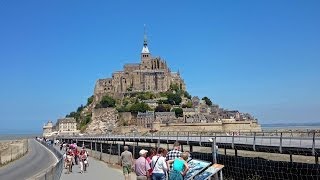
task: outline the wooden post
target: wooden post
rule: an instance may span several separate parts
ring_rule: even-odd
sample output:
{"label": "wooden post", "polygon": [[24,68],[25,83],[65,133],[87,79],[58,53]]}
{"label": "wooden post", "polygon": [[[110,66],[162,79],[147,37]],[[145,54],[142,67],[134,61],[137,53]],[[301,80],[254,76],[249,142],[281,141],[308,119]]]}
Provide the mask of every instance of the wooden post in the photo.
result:
{"label": "wooden post", "polygon": [[290,152],[290,162],[292,163],[293,162],[292,155]]}

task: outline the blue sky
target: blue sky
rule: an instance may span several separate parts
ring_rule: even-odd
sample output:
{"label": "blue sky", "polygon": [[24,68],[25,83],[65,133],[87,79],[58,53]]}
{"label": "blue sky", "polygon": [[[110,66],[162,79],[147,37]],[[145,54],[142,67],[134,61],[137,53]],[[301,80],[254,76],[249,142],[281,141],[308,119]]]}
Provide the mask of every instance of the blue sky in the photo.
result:
{"label": "blue sky", "polygon": [[149,48],[152,54],[166,59],[173,71],[180,70],[189,91],[192,95],[207,96],[222,107],[251,113],[263,123],[295,122],[319,122],[320,93],[320,1],[269,0],[265,1],[248,0],[242,1],[203,1],[197,3],[193,1],[112,1],[83,1],[79,0],[57,1],[48,1],[32,0],[28,1],[2,0],[0,4],[0,60],[1,64],[0,79],[0,98],[1,130],[14,130],[29,131],[40,130],[44,122],[62,117],[82,104],[86,104],[86,99],[92,94],[96,79],[111,76],[112,71],[121,70],[124,63],[138,62],[143,40],[143,25],[146,24],[149,38]]}

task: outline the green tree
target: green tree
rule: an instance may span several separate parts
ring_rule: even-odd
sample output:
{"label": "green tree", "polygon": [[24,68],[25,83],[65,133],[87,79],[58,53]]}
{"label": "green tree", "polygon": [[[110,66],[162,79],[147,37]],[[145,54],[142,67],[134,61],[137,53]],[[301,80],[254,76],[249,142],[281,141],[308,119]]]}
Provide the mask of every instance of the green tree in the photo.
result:
{"label": "green tree", "polygon": [[207,97],[203,97],[202,100],[204,100],[208,106],[211,106],[212,105],[212,101]]}
{"label": "green tree", "polygon": [[108,96],[104,96],[100,102],[96,107],[97,108],[102,108],[115,107],[116,102],[113,98]]}
{"label": "green tree", "polygon": [[137,114],[139,112],[145,112],[151,110],[151,109],[146,103],[141,102],[133,104],[130,108],[130,112]]}
{"label": "green tree", "polygon": [[77,108],[77,112],[81,112],[84,108],[85,107],[81,104],[82,105]]}
{"label": "green tree", "polygon": [[189,99],[193,98],[192,97],[187,91],[184,91],[184,97],[188,98]]}
{"label": "green tree", "polygon": [[175,112],[176,117],[183,117],[183,112],[182,108],[175,108],[171,111]]}
{"label": "green tree", "polygon": [[90,96],[87,100],[87,106],[91,104],[93,102],[94,98],[93,94],[92,96]]}
{"label": "green tree", "polygon": [[192,104],[193,105],[191,101],[186,102],[188,103],[182,105],[182,108],[192,108]]}
{"label": "green tree", "polygon": [[176,92],[180,89],[178,84],[170,84],[170,90],[175,91],[176,91]]}
{"label": "green tree", "polygon": [[155,108],[155,112],[170,112],[171,106],[168,104],[160,104]]}
{"label": "green tree", "polygon": [[116,110],[119,112],[130,112],[130,108],[127,107],[129,106],[119,106],[121,107],[117,107]]}
{"label": "green tree", "polygon": [[168,95],[168,100],[167,100],[169,104],[174,105],[179,105],[182,101],[182,99],[179,94],[175,94],[171,93],[169,94]]}

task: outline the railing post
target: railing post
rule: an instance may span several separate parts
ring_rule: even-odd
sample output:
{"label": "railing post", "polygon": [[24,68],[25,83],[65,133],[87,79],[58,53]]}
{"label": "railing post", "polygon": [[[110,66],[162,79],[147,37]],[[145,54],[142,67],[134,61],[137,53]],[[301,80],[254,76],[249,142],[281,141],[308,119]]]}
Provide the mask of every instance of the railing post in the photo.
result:
{"label": "railing post", "polygon": [[111,163],[112,149],[112,142],[110,145],[110,151],[109,149],[110,153],[109,158],[109,163]]}
{"label": "railing post", "polygon": [[102,160],[102,143],[100,141],[100,160]]}
{"label": "railing post", "polygon": [[216,137],[213,138],[212,147],[213,160],[213,164],[217,163],[217,156],[216,141]]}
{"label": "railing post", "polygon": [[152,137],[151,142],[153,142],[154,134],[155,133],[152,133]]}
{"label": "railing post", "polygon": [[133,153],[132,151],[133,155],[134,160],[135,158],[135,145],[133,143]]}
{"label": "railing post", "polygon": [[169,132],[167,132],[167,144],[169,140]]}
{"label": "railing post", "polygon": [[253,150],[256,151],[256,132],[254,132],[253,143]]}
{"label": "railing post", "polygon": [[312,155],[315,156],[315,132],[313,132],[313,136],[312,145]]}
{"label": "railing post", "polygon": [[202,146],[202,133],[200,131],[200,138],[199,145]]}
{"label": "railing post", "polygon": [[280,139],[279,152],[282,153],[282,143],[283,133],[281,131],[280,135]]}
{"label": "railing post", "polygon": [[178,136],[179,132],[177,130],[176,141],[178,141]]}
{"label": "railing post", "polygon": [[187,143],[189,146],[189,132],[188,130],[187,137]]}
{"label": "railing post", "polygon": [[234,149],[234,132],[232,132],[232,149]]}
{"label": "railing post", "polygon": [[95,140],[95,151],[97,151],[97,140]]}
{"label": "railing post", "polygon": [[120,163],[120,159],[121,153],[120,144],[118,142],[117,146],[118,144],[118,163]]}

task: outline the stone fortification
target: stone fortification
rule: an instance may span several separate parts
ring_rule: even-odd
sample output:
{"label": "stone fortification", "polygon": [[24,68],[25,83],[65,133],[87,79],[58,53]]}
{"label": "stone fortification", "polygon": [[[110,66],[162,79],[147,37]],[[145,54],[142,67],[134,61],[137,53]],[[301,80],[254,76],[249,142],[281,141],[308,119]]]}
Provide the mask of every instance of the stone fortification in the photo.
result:
{"label": "stone fortification", "polygon": [[118,118],[118,112],[114,109],[116,108],[100,108],[98,109],[93,109],[92,114],[92,121],[89,123],[87,128],[86,129],[86,133],[91,134],[100,134],[105,133],[112,130],[116,125]]}
{"label": "stone fortification", "polygon": [[[166,131],[173,132],[261,132],[261,126],[256,122],[258,121],[233,121],[228,120],[224,121],[211,123],[176,123],[168,124],[154,123],[153,126],[155,130],[166,132]],[[134,129],[134,131],[142,133],[149,132],[150,129],[148,128],[143,127],[139,126],[132,126],[130,127],[122,128],[117,131],[119,133],[129,133],[133,131]]]}
{"label": "stone fortification", "polygon": [[[239,111],[233,111],[225,110],[214,104],[207,98],[201,100],[196,96],[192,98],[185,94],[186,86],[179,72],[172,72],[164,59],[160,57],[153,57],[149,51],[146,37],[145,36],[140,58],[140,63],[129,64],[125,64],[122,70],[113,72],[111,77],[97,80],[94,90],[94,95],[91,103],[83,110],[81,115],[85,117],[92,113],[91,121],[87,126],[85,132],[89,134],[99,134],[114,131],[112,132],[135,131],[139,128],[138,132],[151,130],[170,131],[214,131],[219,132],[238,131],[261,131],[261,127],[257,123],[249,114],[240,113]],[[117,107],[119,111],[130,111],[135,113],[125,112],[119,113],[113,108],[100,108],[101,106],[97,106],[105,96],[114,99],[116,103],[110,106],[102,106],[104,107]],[[136,94],[141,94],[149,92],[160,96],[169,92],[171,93],[171,102],[167,101],[169,97],[163,97],[166,99],[156,99],[151,97],[137,98],[133,96]],[[152,111],[142,112],[138,112],[127,109],[141,102],[149,106]],[[169,110],[164,110],[172,112],[155,112],[160,103],[170,106]],[[174,95],[178,93],[178,89],[180,91],[179,95],[181,99],[179,103],[172,103]],[[223,121],[223,119],[232,119],[235,121]],[[125,101],[127,105],[123,105]]]}
{"label": "stone fortification", "polygon": [[121,97],[122,93],[139,92],[149,91],[152,92],[165,92],[169,90],[171,84],[177,84],[181,89],[185,90],[185,85],[184,80],[180,77],[180,73],[171,72],[165,60],[159,57],[153,57],[149,51],[147,44],[147,39],[145,38],[140,58],[142,62],[134,64],[125,64],[122,71],[117,71],[113,73],[111,78],[99,79],[96,83],[94,91],[95,98],[98,102],[105,94],[111,95],[114,97]]}

